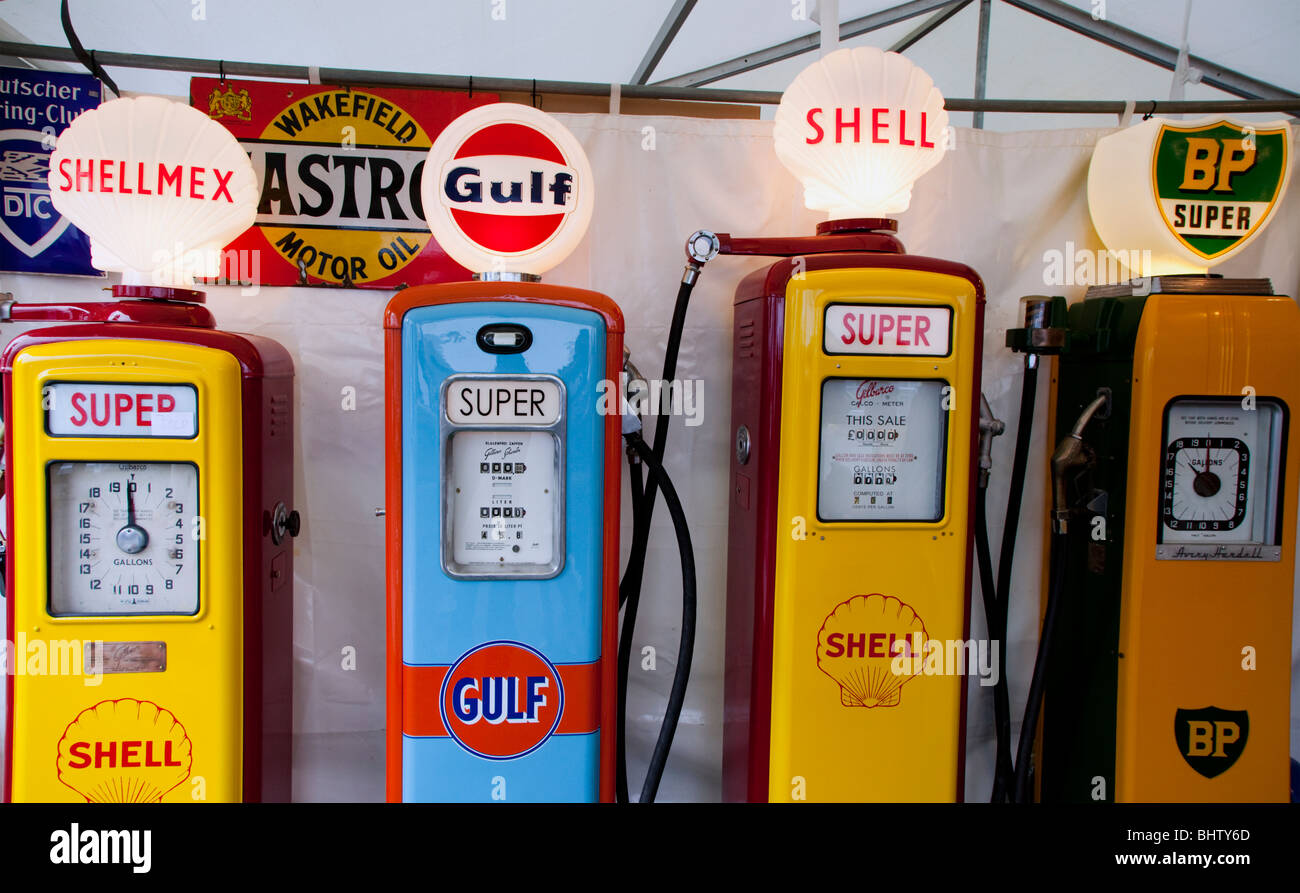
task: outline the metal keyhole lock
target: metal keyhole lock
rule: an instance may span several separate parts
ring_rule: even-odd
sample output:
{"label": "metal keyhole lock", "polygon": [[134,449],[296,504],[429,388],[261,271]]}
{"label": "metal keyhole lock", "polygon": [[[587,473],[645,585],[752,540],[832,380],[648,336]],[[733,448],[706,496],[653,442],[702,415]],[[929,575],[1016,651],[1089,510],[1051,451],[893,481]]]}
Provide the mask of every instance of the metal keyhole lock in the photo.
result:
{"label": "metal keyhole lock", "polygon": [[299,513],[295,510],[289,511],[283,502],[278,502],[273,510],[270,525],[270,533],[273,544],[279,545],[287,535],[295,538],[299,535],[301,527],[301,521]]}
{"label": "metal keyhole lock", "polygon": [[735,447],[736,457],[739,464],[743,465],[747,463],[750,455],[750,445],[751,443],[750,434],[747,427],[743,425],[737,429],[735,437]]}

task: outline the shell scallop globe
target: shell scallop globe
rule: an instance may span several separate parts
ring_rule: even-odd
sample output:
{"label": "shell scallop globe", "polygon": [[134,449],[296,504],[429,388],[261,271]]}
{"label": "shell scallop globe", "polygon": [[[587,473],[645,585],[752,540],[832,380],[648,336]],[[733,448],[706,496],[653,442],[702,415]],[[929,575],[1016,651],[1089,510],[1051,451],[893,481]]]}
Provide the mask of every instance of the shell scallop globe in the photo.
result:
{"label": "shell scallop globe", "polygon": [[54,208],[90,237],[93,266],[108,271],[121,271],[126,284],[190,286],[194,276],[217,276],[222,248],[254,222],[259,193],[256,175],[247,154],[227,129],[197,109],[156,96],[115,99],[79,115],[57,140],[48,178]]}
{"label": "shell scallop globe", "polygon": [[192,767],[192,745],[184,727],[170,711],[149,701],[124,698],[102,701],[83,711],[68,725],[58,745],[56,766],[60,780],[90,802],[143,803],[157,801],[188,778]]}
{"label": "shell scallop globe", "polygon": [[868,595],[857,595],[838,605],[826,619],[818,633],[817,650],[817,667],[840,686],[840,704],[847,707],[891,707],[900,704],[902,686],[920,672],[927,634],[922,620],[909,605],[894,597],[875,593]]}
{"label": "shell scallop globe", "polygon": [[869,47],[839,49],[805,68],[785,91],[775,115],[773,136],[778,159],[803,183],[806,207],[826,212],[833,218],[890,216],[908,209],[913,182],[943,159],[948,122],[943,98],[928,74],[901,55]]}

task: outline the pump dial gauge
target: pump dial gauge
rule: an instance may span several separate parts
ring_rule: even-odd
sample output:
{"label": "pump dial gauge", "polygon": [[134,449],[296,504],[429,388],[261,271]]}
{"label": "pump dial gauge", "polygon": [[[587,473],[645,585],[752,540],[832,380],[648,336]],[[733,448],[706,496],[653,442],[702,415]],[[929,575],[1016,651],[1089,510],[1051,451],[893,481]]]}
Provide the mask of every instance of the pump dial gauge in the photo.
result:
{"label": "pump dial gauge", "polygon": [[52,462],[48,467],[49,610],[52,615],[130,615],[195,614],[199,604],[198,543],[191,538],[192,518],[198,517],[198,470],[189,462]]}
{"label": "pump dial gauge", "polygon": [[1228,531],[1237,528],[1245,518],[1249,492],[1250,452],[1244,441],[1235,437],[1182,437],[1171,442],[1166,449],[1163,481],[1163,499],[1166,507],[1165,524],[1172,530]]}
{"label": "pump dial gauge", "polygon": [[818,519],[825,521],[882,522],[937,522],[943,516],[948,413],[944,402],[946,382],[941,380],[827,378],[822,385],[818,486]]}
{"label": "pump dial gauge", "polygon": [[[1285,416],[1280,403],[1262,398],[1244,405],[1241,399],[1184,398],[1172,401],[1166,409],[1165,442],[1161,460],[1160,497],[1160,544],[1187,544],[1188,548],[1175,549],[1162,545],[1157,557],[1169,558],[1269,559],[1277,543],[1281,447]],[[1269,546],[1268,552],[1221,548],[1227,544]],[[1192,549],[1192,544],[1208,548]]]}

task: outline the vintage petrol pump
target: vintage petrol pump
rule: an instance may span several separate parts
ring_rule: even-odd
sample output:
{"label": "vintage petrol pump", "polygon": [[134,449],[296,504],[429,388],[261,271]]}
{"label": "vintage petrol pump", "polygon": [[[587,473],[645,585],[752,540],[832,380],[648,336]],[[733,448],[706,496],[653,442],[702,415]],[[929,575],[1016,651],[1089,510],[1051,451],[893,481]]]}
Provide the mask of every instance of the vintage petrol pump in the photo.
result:
{"label": "vintage petrol pump", "polygon": [[[1045,692],[1038,787],[1042,800],[1187,801],[1285,801],[1288,797],[1289,694],[1298,476],[1294,412],[1300,400],[1300,311],[1292,298],[1273,294],[1268,278],[1228,279],[1207,272],[1258,236],[1284,195],[1290,165],[1288,124],[1248,125],[1220,119],[1188,122],[1153,119],[1100,140],[1091,163],[1088,191],[1091,216],[1104,244],[1135,279],[1093,288],[1068,310],[1056,299],[1056,324],[1067,328],[1056,374],[1055,423],[1060,444],[1053,459],[1052,574],[1029,705]],[[1026,746],[1016,766],[1018,800],[1032,796]],[[1038,714],[1027,711],[1025,727],[1032,738]]]}
{"label": "vintage petrol pump", "polygon": [[436,241],[460,264],[481,272],[477,280],[411,288],[394,296],[385,313],[387,385],[388,677],[387,793],[389,801],[612,801],[614,792],[614,719],[621,416],[600,410],[601,382],[618,382],[624,360],[622,313],[610,298],[592,291],[538,283],[539,275],[561,261],[581,241],[592,213],[595,190],[586,156],[575,138],[554,119],[528,106],[502,103],[473,109],[450,124],[431,147],[423,181],[424,208]]}
{"label": "vintage petrol pump", "polygon": [[0,311],[7,322],[61,322],[14,337],[3,353],[8,627],[13,644],[7,686],[5,800],[166,802],[288,800],[291,793],[293,548],[299,522],[293,504],[293,364],[284,347],[265,338],[217,331],[192,274],[217,275],[222,246],[253,222],[258,192],[254,170],[233,136],[199,111],[159,98],[118,99],[79,116],[60,138],[50,163],[49,182],[55,208],[90,235],[95,266],[124,273],[111,302],[32,304],[6,301]]}
{"label": "vintage petrol pump", "polygon": [[925,73],[897,54],[860,47],[836,51],[803,71],[786,92],[775,118],[775,140],[779,157],[804,183],[807,206],[831,213],[813,237],[751,239],[697,232],[687,246],[696,267],[715,253],[766,255],[784,258],[742,280],[735,297],[731,475],[724,739],[724,797],[729,800],[772,801],[958,800],[963,790],[965,666],[943,668],[946,646],[967,639],[970,580],[969,539],[977,439],[983,288],[976,271],[955,262],[906,255],[888,215],[907,209],[912,181],[942,158],[948,122],[941,95]]}

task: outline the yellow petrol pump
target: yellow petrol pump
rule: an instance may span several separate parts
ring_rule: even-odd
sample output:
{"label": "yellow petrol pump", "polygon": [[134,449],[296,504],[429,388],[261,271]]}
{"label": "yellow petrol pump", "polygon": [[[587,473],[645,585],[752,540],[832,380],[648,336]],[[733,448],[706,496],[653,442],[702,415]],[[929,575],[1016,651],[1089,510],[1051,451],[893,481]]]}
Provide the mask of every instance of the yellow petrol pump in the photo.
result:
{"label": "yellow petrol pump", "polygon": [[192,284],[194,271],[212,276],[221,246],[252,222],[258,195],[253,169],[231,135],[200,112],[160,98],[116,99],[79,117],[62,136],[51,161],[50,186],[56,208],[90,234],[95,265],[124,272],[113,302],[3,305],[4,320],[58,322],[11,340],[3,356],[8,627],[13,641],[6,718],[5,799],[13,801],[172,802],[290,799],[292,543],[299,521],[292,509],[293,364],[285,348],[268,339],[218,331]]}
{"label": "yellow petrol pump", "polygon": [[728,577],[724,796],[731,801],[955,801],[962,798],[971,533],[984,293],[979,275],[960,263],[906,255],[887,216],[907,209],[912,181],[942,159],[947,129],[942,97],[925,73],[897,54],[857,47],[832,53],[803,71],[784,95],[773,130],[779,157],[804,183],[806,204],[833,217],[808,238],[741,239],[701,232],[692,237],[687,251],[697,265],[715,253],[773,255],[784,258],[744,279],[736,291],[733,366],[731,492]]}
{"label": "yellow petrol pump", "polygon": [[[1300,398],[1300,312],[1293,298],[1274,294],[1268,278],[1230,279],[1208,273],[1211,266],[1239,252],[1268,223],[1287,186],[1291,135],[1286,122],[1255,126],[1218,118],[1189,122],[1152,119],[1099,141],[1089,172],[1089,206],[1098,233],[1135,279],[1092,289],[1068,310],[1058,298],[1055,318],[1067,331],[1056,371],[1055,416],[1060,445],[1053,460],[1054,497],[1051,580],[1025,728],[1037,726],[1036,700],[1045,690],[1038,788],[1043,800],[1188,801],[1286,801],[1288,794],[1291,639],[1298,478],[1293,413]],[[1031,797],[1027,748],[1023,746],[1016,770],[1018,799]]]}

